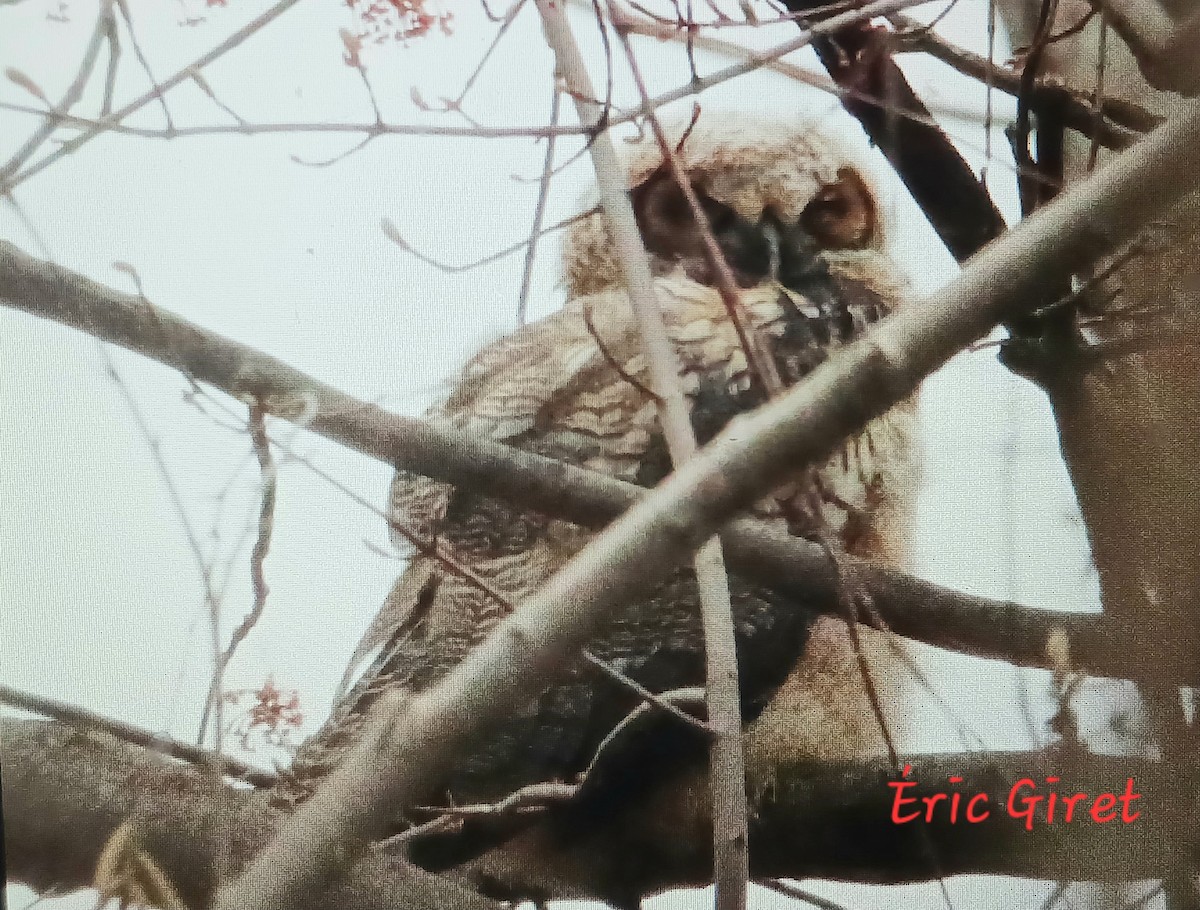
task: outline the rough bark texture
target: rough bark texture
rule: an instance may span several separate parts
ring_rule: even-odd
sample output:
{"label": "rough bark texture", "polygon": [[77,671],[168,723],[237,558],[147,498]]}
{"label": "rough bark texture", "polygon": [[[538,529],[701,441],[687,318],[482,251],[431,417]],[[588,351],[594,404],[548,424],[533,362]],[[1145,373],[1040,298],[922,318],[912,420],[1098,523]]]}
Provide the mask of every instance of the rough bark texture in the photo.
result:
{"label": "rough bark texture", "polygon": [[[922,797],[938,792],[989,793],[992,816],[980,824],[951,823],[942,802],[935,823],[893,824],[890,766],[882,759],[838,766],[783,765],[771,785],[752,795],[751,851],[754,877],[822,878],[882,883],[920,881],[943,875],[978,872],[1045,878],[1064,877],[1113,881],[1153,877],[1163,872],[1163,859],[1142,848],[1175,822],[1158,765],[1136,759],[1080,758],[1076,765],[1050,755],[1007,753],[918,756],[909,759],[918,788],[904,795]],[[279,819],[255,792],[218,786],[202,772],[101,734],[85,734],[53,721],[0,720],[8,876],[38,890],[88,887],[102,846],[119,824],[134,818],[140,842],[167,874],[189,906],[202,907],[212,901],[216,868],[233,874],[271,834]],[[689,784],[636,811],[628,829],[643,836],[598,843],[580,839],[580,860],[620,870],[635,888],[650,891],[703,882],[712,869],[704,781],[699,773]],[[325,894],[312,894],[305,907],[373,910],[393,907],[497,910],[492,902],[381,853],[371,853]],[[1132,804],[1143,813],[1136,822],[1036,824],[1030,832],[1002,810],[1014,781],[1030,776],[1046,794],[1045,774],[1060,774],[1059,793],[1121,792],[1131,776],[1142,799]],[[951,774],[965,779],[962,784],[948,785]]]}
{"label": "rough bark texture", "polygon": [[[0,718],[0,763],[3,769],[4,844],[10,881],[23,883],[37,890],[73,890],[90,886],[102,848],[119,825],[133,819],[139,843],[167,875],[189,907],[202,907],[211,902],[220,873],[234,875],[271,835],[280,818],[254,790],[229,788],[192,766],[176,762],[104,734],[86,733],[56,722]],[[308,906],[344,910],[383,910],[399,905],[420,910],[496,910],[497,905],[448,881],[413,868],[395,858],[372,854],[363,859],[328,894],[316,895]]]}
{"label": "rough bark texture", "polygon": [[[1200,396],[1200,259],[1200,193],[1176,192],[1169,208],[1143,235],[1137,253],[1093,286],[1025,366],[1047,391],[1058,426],[1062,451],[1082,510],[1100,580],[1105,626],[1111,641],[1122,642],[1131,659],[1146,668],[1139,685],[1152,733],[1146,747],[1157,746],[1176,777],[1179,805],[1194,811],[1196,796],[1195,728],[1185,723],[1174,666],[1196,665],[1200,656],[1200,427],[1195,415]],[[1110,24],[1101,52],[1101,16],[1073,37],[1048,46],[1044,63],[1047,72],[1082,90],[1102,85],[1104,96],[1132,103],[1161,116],[1173,116],[1187,104],[1183,96],[1162,89],[1194,90],[1200,67],[1195,51],[1196,18],[1191,4],[1114,0],[1061,0],[1055,31],[1100,8]],[[1142,849],[1166,860],[1165,893],[1168,908],[1195,907],[1200,900],[1190,876],[1195,867],[1194,816]],[[1062,147],[1067,188],[1087,174],[1090,159],[1103,162],[1107,156],[1088,136],[1068,132]],[[1016,29],[1029,28],[1033,3],[1008,4]]]}

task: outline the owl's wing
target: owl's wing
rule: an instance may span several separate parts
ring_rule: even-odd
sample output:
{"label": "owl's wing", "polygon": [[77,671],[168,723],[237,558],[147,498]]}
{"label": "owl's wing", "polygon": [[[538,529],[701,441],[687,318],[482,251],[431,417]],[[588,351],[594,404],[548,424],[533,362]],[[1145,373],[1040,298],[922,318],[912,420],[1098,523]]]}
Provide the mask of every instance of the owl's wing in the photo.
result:
{"label": "owl's wing", "polygon": [[[444,423],[467,434],[515,444],[630,479],[650,436],[646,430],[632,426],[633,412],[644,410],[647,396],[613,381],[610,358],[636,359],[628,298],[611,290],[567,305],[563,310],[484,347],[465,366],[448,398],[429,412],[428,419]],[[429,541],[445,534],[448,513],[457,502],[455,523],[461,538],[464,522],[481,525],[481,515],[467,516],[470,494],[457,492],[451,484],[399,470],[391,485],[388,509],[391,536],[398,549],[412,551],[412,536]],[[427,589],[435,560],[415,554],[354,650],[338,692],[343,695],[363,661],[430,611]],[[491,524],[492,537],[507,534],[511,548],[525,549],[532,528],[527,520]],[[545,563],[558,553],[531,554],[531,562]],[[479,556],[480,540],[462,556]],[[541,578],[543,571],[530,571],[530,577]]]}

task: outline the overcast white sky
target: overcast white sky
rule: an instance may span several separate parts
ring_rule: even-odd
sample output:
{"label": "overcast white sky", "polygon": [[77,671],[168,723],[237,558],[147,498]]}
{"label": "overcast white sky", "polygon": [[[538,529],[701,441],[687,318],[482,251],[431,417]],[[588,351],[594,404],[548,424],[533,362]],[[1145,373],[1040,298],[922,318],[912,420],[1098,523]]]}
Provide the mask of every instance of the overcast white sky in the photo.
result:
{"label": "overcast white sky", "polygon": [[[348,149],[358,137],[304,133],[252,138],[229,136],[160,141],[105,135],[20,186],[14,207],[0,204],[0,237],[117,288],[135,290],[116,262],[133,265],[153,303],[263,350],[350,392],[404,413],[421,413],[474,348],[513,326],[523,258],[518,254],[472,271],[448,273],[422,263],[385,239],[379,221],[389,217],[414,247],[445,262],[463,263],[523,239],[531,222],[544,147],[530,140],[385,137],[330,167],[305,166]],[[161,450],[219,582],[231,578],[223,605],[227,633],[250,605],[247,530],[257,514],[257,469],[245,435],[221,425],[185,399],[187,384],[172,371],[30,316],[0,309],[0,681],[183,738],[193,740],[211,667],[209,629],[197,565],[163,479],[103,358],[111,357]],[[927,384],[923,405],[928,456],[913,571],[962,590],[1066,609],[1096,609],[1095,582],[1041,394],[996,366],[994,349],[961,356]],[[383,522],[294,460],[281,466],[267,613],[228,671],[227,687],[259,686],[267,675],[302,694],[310,732],[323,716],[350,651],[402,565],[390,556]],[[217,95],[248,121],[365,121],[374,115],[357,73],[343,63],[339,28],[354,26],[344,2],[304,2],[204,73]],[[455,115],[422,113],[411,99],[455,96],[496,31],[472,1],[447,0],[456,29],[368,54],[369,73],[387,121],[464,124]],[[54,100],[65,90],[96,16],[95,0],[23,0],[0,8],[0,63],[28,75]],[[531,6],[522,12],[464,105],[470,116],[490,126],[545,123],[550,105],[551,61]],[[1019,748],[1030,744],[1023,692],[1044,713],[1046,678],[964,660],[930,656],[942,692],[990,747]],[[228,7],[129,0],[138,38],[157,77],[169,76],[268,6],[263,0],[231,0]],[[768,72],[718,87],[704,105],[791,113],[801,108],[843,122],[835,100]],[[896,254],[922,290],[933,291],[954,273],[951,261],[905,195],[892,184],[888,200],[899,223]],[[273,435],[374,503],[384,503],[389,469],[285,425],[273,424]],[[907,69],[933,106],[983,108],[982,91],[939,65],[913,60]],[[644,40],[637,42],[654,92],[688,78],[681,47]],[[535,317],[561,304],[556,236],[540,248],[531,300]],[[178,125],[226,123],[231,119],[190,83],[166,96]],[[548,222],[567,216],[591,178],[586,158],[566,168],[553,184]],[[941,23],[943,34],[984,52],[982,0],[968,0]],[[953,728],[932,708],[913,712],[907,726],[926,748],[958,748]],[[996,132],[989,182],[1011,217],[1015,195],[1005,140]],[[38,121],[0,108],[0,160],[15,150]],[[116,87],[117,105],[146,91],[146,79],[127,43]],[[896,906],[894,890],[812,886],[861,907]],[[945,121],[977,168],[984,163],[982,121]],[[795,36],[787,24],[765,30],[725,29],[720,37],[768,46]],[[992,906],[1028,905],[1045,887],[1007,881]],[[574,21],[589,60],[603,60],[594,29],[581,14]],[[973,905],[986,884],[955,880],[951,896]],[[2,81],[0,102],[39,103],[12,81]],[[905,889],[901,906],[940,901],[934,889]],[[163,110],[150,104],[128,122],[159,128]],[[701,897],[672,896],[660,905],[705,906]],[[618,68],[617,102],[632,99],[629,81]],[[93,85],[78,111],[95,113],[100,90]],[[701,72],[730,62],[700,53]],[[999,126],[1012,113],[1007,98],[996,99]],[[568,161],[579,143],[563,139],[558,160]],[[13,907],[29,903],[29,891],[12,887]],[[817,69],[807,51],[793,61]],[[776,900],[757,891],[757,907]]]}

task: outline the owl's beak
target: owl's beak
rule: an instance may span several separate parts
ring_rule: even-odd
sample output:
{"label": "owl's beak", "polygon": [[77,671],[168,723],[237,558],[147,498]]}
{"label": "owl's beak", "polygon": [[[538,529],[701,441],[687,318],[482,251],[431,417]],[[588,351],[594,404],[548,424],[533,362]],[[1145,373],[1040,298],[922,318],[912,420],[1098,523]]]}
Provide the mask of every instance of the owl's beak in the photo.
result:
{"label": "owl's beak", "polygon": [[779,233],[780,267],[776,277],[779,282],[790,289],[802,292],[815,281],[822,282],[828,275],[828,266],[815,239],[802,228],[798,226],[785,228]]}
{"label": "owl's beak", "polygon": [[840,327],[843,335],[848,335],[852,328],[846,321],[848,317],[845,300],[817,241],[800,225],[784,226],[769,213],[760,220],[759,231],[770,254],[771,269],[768,276],[789,290],[801,295],[827,319]]}
{"label": "owl's beak", "polygon": [[715,233],[717,241],[740,286],[751,287],[767,280],[774,281],[792,290],[811,296],[820,292],[820,286],[828,284],[829,272],[818,242],[799,224],[784,225],[773,212],[767,212],[756,222],[740,218],[732,219]]}

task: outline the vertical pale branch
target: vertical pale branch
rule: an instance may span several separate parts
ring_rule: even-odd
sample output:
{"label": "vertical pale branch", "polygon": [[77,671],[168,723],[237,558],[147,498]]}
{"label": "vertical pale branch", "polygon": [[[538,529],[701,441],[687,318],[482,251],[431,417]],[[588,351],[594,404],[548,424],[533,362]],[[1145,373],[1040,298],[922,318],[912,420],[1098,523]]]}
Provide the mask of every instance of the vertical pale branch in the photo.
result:
{"label": "vertical pale branch", "polygon": [[[702,545],[693,557],[700,598],[706,649],[706,695],[710,726],[715,734],[711,749],[710,768],[716,904],[719,910],[741,910],[745,905],[748,875],[747,816],[738,673],[732,608],[722,546],[715,536]],[[680,364],[665,327],[648,260],[628,193],[627,181],[608,132],[602,130],[593,135],[589,149],[596,172],[601,206],[638,322],[660,421],[673,463],[680,466],[694,455],[698,448],[680,378]],[[600,130],[607,111],[600,105],[562,4],[553,0],[536,0],[546,39],[556,57],[557,75],[574,101],[579,120],[585,127]]]}
{"label": "vertical pale branch", "polygon": [[[539,237],[542,233],[544,218],[551,180],[554,173],[554,164],[557,136],[552,133],[545,138],[547,143],[532,227],[529,236],[517,306],[517,322],[518,328],[526,323],[528,298],[532,283],[534,265]],[[561,104],[561,92],[556,84],[553,88],[550,121],[551,126],[558,126]]]}

